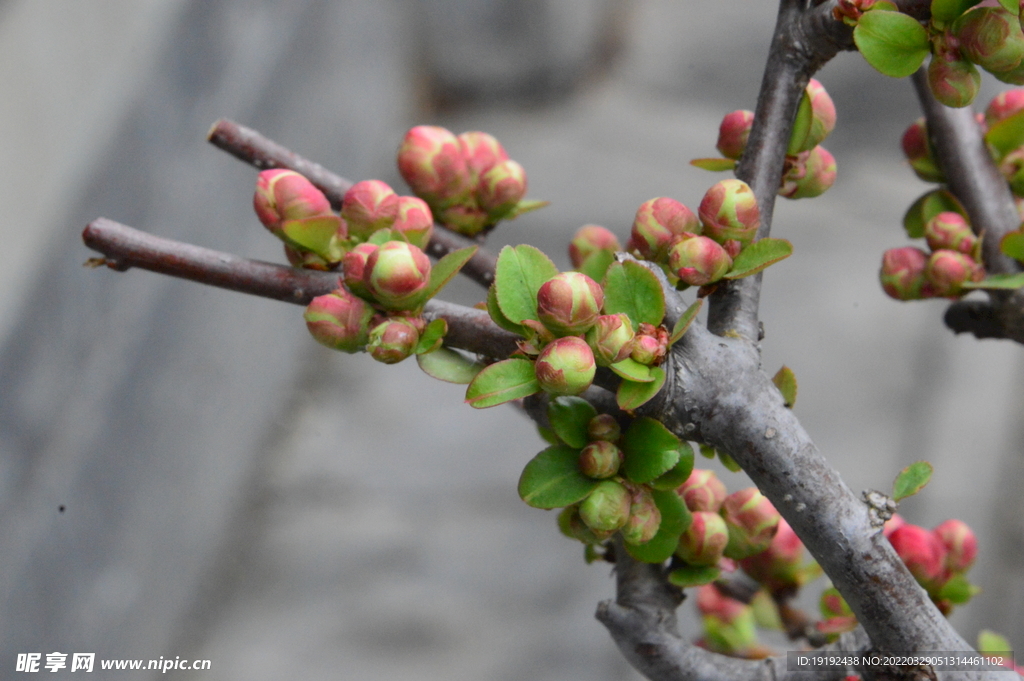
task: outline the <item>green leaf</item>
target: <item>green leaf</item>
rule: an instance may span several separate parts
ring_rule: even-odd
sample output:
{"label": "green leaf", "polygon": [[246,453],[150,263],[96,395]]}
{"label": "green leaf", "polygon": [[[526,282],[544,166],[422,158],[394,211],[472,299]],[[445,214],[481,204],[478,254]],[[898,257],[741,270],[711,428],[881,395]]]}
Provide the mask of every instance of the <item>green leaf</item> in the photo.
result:
{"label": "green leaf", "polygon": [[684,483],[690,476],[694,467],[694,454],[692,446],[687,442],[682,442],[679,451],[679,460],[673,468],[660,476],[649,483],[653,489],[666,490],[674,490]]}
{"label": "green leaf", "polygon": [[469,384],[484,367],[482,363],[472,360],[452,349],[441,347],[434,351],[426,354],[420,354],[416,356],[417,362],[421,369],[433,378],[447,382],[458,384]]}
{"label": "green leaf", "polygon": [[753,610],[755,620],[758,626],[765,629],[783,631],[784,627],[775,601],[769,594],[767,590],[762,588],[755,595],[750,604]]}
{"label": "green leaf", "polygon": [[551,400],[546,411],[552,429],[562,441],[571,447],[581,449],[587,445],[590,439],[587,433],[587,427],[590,420],[597,416],[597,410],[588,402],[580,397],[568,396],[561,396]]}
{"label": "green leaf", "polygon": [[604,249],[593,252],[589,256],[588,255],[577,270],[594,280],[596,282],[601,282],[604,278],[608,268],[615,259],[615,252]]}
{"label": "green leaf", "polygon": [[653,490],[652,495],[661,514],[661,522],[657,534],[649,541],[643,544],[635,545],[625,542],[626,551],[635,559],[643,562],[654,563],[660,563],[671,557],[676,550],[681,533],[687,529],[692,521],[692,516],[679,495],[672,491]]}
{"label": "green leaf", "polygon": [[415,350],[417,355],[428,354],[440,348],[444,337],[448,329],[448,325],[446,320],[442,318],[438,318],[426,325]]}
{"label": "green leaf", "polygon": [[564,445],[555,445],[540,452],[524,468],[518,484],[518,493],[525,503],[536,508],[548,509],[567,506],[579,502],[592,492],[600,482],[586,477],[579,470],[578,463],[579,451]]}
{"label": "green leaf", "polygon": [[904,215],[903,224],[909,238],[924,238],[924,225],[936,215],[942,212],[956,212],[967,218],[966,211],[954,195],[947,190],[937,189],[926,193],[918,198],[910,207]]}
{"label": "green leaf", "polygon": [[553,429],[541,426],[537,426],[539,436],[546,442],[551,445],[561,445],[562,443],[559,437],[555,433]]}
{"label": "green leaf", "polygon": [[446,285],[477,252],[478,246],[472,246],[456,250],[449,253],[432,265],[430,279],[425,291],[424,300],[432,298]]}
{"label": "green leaf", "polygon": [[720,461],[726,469],[732,472],[740,472],[742,468],[729,454],[721,450],[715,450]]}
{"label": "green leaf", "polygon": [[992,125],[984,137],[987,143],[997,151],[997,162],[1010,152],[1024,145],[1024,111],[1020,111]]}
{"label": "green leaf", "polygon": [[535,211],[550,205],[550,201],[530,199],[523,199],[505,215],[500,218],[510,220],[526,213]]}
{"label": "green leaf", "polygon": [[[982,0],[932,0],[931,5],[931,15],[933,20],[947,23],[951,22]],[[1015,15],[1019,12],[1015,6],[1012,11]]]}
{"label": "green leaf", "polygon": [[617,363],[610,365],[611,370],[621,377],[628,380],[637,382],[646,383],[654,381],[655,377],[651,372],[652,367],[640,363],[628,357]]}
{"label": "green leaf", "polygon": [[492,364],[483,369],[468,386],[465,401],[475,408],[484,408],[494,406],[537,393],[541,389],[535,375],[533,362],[527,359],[513,358]]}
{"label": "green leaf", "polygon": [[752,275],[763,270],[769,266],[791,255],[793,250],[792,244],[786,239],[763,238],[745,247],[734,260],[732,269],[725,275],[725,279],[737,279]]}
{"label": "green leaf", "polygon": [[783,395],[784,401],[786,407],[792,409],[795,403],[798,388],[795,373],[788,367],[783,365],[773,378],[773,382]]}
{"label": "green leaf", "polygon": [[690,306],[687,309],[680,317],[674,326],[669,339],[669,346],[674,344],[683,337],[702,307],[704,299],[700,298]]}
{"label": "green leaf", "polygon": [[701,586],[708,584],[716,580],[721,575],[721,570],[714,566],[697,566],[685,565],[675,569],[668,573],[668,581],[675,586],[682,588]]}
{"label": "green leaf", "polygon": [[981,592],[980,588],[969,583],[966,577],[962,574],[958,574],[949,579],[942,587],[938,595],[939,599],[946,599],[955,604],[961,604],[966,603],[975,595]]}
{"label": "green leaf", "polygon": [[332,238],[337,235],[341,219],[334,215],[299,219],[287,220],[282,223],[281,228],[285,235],[290,241],[304,249],[326,258],[330,258],[330,246]]}
{"label": "green leaf", "polygon": [[978,282],[966,282],[962,284],[963,289],[1014,290],[1024,286],[1024,272],[1021,273],[1005,273],[992,275]]}
{"label": "green leaf", "polygon": [[636,330],[642,322],[658,326],[664,317],[665,311],[664,293],[656,276],[644,266],[634,261],[626,261],[625,263],[615,262],[608,269],[603,284],[605,298],[604,307],[604,314],[626,313]]}
{"label": "green leaf", "polygon": [[664,370],[659,367],[652,367],[650,371],[654,378],[654,382],[639,382],[627,380],[623,380],[616,393],[616,400],[621,409],[629,411],[637,409],[655,396],[664,384],[666,376]]}
{"label": "green leaf", "polygon": [[496,325],[506,330],[524,337],[524,339],[527,335],[526,328],[519,324],[515,324],[506,317],[498,305],[496,294],[496,284],[492,284],[488,289],[487,302],[487,312]]}
{"label": "green leaf", "polygon": [[732,159],[715,157],[713,158],[700,158],[691,160],[689,164],[698,168],[713,172],[730,171],[736,167],[737,161]]}
{"label": "green leaf", "polygon": [[926,461],[920,461],[912,464],[901,471],[894,480],[892,499],[898,501],[917,493],[928,483],[933,472],[933,465]]}
{"label": "green leaf", "polygon": [[644,483],[651,481],[670,470],[679,462],[681,441],[659,421],[648,417],[639,417],[634,420],[626,430],[622,438],[622,449],[625,456],[625,475],[631,482]]}
{"label": "green leaf", "polygon": [[808,150],[805,144],[810,133],[813,122],[813,109],[811,101],[805,89],[800,101],[794,123],[787,151],[787,154],[792,155]]}
{"label": "green leaf", "polygon": [[[1015,15],[1019,14],[1018,0],[999,0],[1000,4],[1008,11]],[[975,0],[971,5],[978,4],[979,0]]]}
{"label": "green leaf", "polygon": [[716,453],[715,449],[711,445],[705,444],[700,444],[699,446],[700,454],[704,457],[712,460],[716,457]]}
{"label": "green leaf", "polygon": [[905,14],[889,11],[869,11],[863,14],[854,30],[854,41],[867,62],[879,72],[892,77],[903,77],[911,75],[920,67],[930,50],[930,43],[927,31],[917,20]]}
{"label": "green leaf", "polygon": [[404,241],[406,240],[400,237],[396,239],[395,235],[393,234],[392,230],[385,228],[376,230],[367,240],[367,243],[370,243],[379,246],[389,241],[395,240]]}
{"label": "green leaf", "polygon": [[1024,262],[1024,231],[1013,231],[1004,235],[1000,242],[1000,251],[1006,255],[1019,261]]}
{"label": "green leaf", "polygon": [[980,653],[1007,653],[1012,651],[1013,647],[1005,636],[988,629],[979,631],[978,637],[977,648]]}
{"label": "green leaf", "polygon": [[506,246],[501,250],[497,261],[495,285],[497,303],[507,319],[516,324],[520,323],[525,319],[539,320],[537,313],[537,293],[542,285],[558,273],[558,269],[548,257],[537,248],[527,245],[514,246]]}

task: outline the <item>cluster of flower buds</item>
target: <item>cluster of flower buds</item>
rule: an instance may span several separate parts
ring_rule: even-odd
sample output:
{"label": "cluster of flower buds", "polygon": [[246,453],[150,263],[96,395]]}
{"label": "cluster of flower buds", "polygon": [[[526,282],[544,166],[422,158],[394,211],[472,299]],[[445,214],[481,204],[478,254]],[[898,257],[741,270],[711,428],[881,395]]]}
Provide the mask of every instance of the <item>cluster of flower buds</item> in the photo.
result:
{"label": "cluster of flower buds", "polygon": [[906,522],[897,515],[885,524],[884,533],[895,550],[919,584],[925,589],[941,611],[948,614],[954,605],[966,602],[978,591],[967,582],[965,576],[976,560],[978,547],[976,537],[972,530],[960,520],[950,519],[929,530]]}
{"label": "cluster of flower buds", "polygon": [[883,288],[888,295],[898,300],[913,300],[934,297],[957,298],[967,292],[964,284],[981,281],[985,275],[984,269],[980,262],[980,240],[973,233],[965,217],[958,212],[944,211],[937,214],[925,223],[924,231],[930,253],[915,247],[904,247],[887,250],[883,255],[880,277]]}
{"label": "cluster of flower buds", "polygon": [[471,237],[493,227],[500,220],[513,218],[522,213],[542,206],[543,202],[523,201],[527,188],[526,173],[520,164],[510,159],[501,144],[491,135],[481,132],[466,132],[457,136],[445,128],[436,126],[417,126],[408,131],[398,151],[398,169],[416,195],[428,204],[439,222],[449,228]]}

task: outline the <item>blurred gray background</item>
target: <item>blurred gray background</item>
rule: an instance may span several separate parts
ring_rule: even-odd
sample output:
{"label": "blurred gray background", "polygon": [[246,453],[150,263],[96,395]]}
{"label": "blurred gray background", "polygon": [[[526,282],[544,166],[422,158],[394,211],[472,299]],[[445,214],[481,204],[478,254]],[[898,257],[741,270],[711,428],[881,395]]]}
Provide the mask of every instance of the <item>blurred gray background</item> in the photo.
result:
{"label": "blurred gray background", "polygon": [[[558,535],[553,514],[527,508],[514,493],[519,470],[542,446],[531,425],[511,407],[476,412],[462,404],[462,388],[432,381],[409,362],[391,368],[321,349],[306,333],[299,308],[134,271],[123,274],[81,267],[90,254],[78,236],[86,222],[101,215],[165,236],[261,259],[283,260],[250,209],[255,172],[203,142],[216,118],[232,117],[354,180],[378,177],[401,187],[392,156],[405,129],[420,122],[493,132],[529,173],[531,197],[552,200],[552,207],[504,225],[491,244],[533,242],[567,266],[566,241],[582,223],[604,224],[625,240],[636,206],[664,194],[694,207],[716,177],[686,164],[692,158],[711,155],[722,114],[753,106],[774,19],[774,2],[667,0],[220,0],[0,0],[0,236],[0,598],[0,677],[11,677],[17,652],[95,652],[98,658],[209,658],[214,671],[176,675],[188,679],[634,679],[592,612],[614,590],[608,565],[584,565],[581,546]],[[881,252],[906,242],[898,223],[907,205],[925,190],[898,153],[899,135],[918,113],[909,84],[874,74],[857,55],[841,55],[819,75],[837,103],[840,125],[826,144],[839,161],[839,180],[826,197],[778,205],[774,234],[794,241],[795,256],[766,273],[763,300],[765,369],[792,366],[801,382],[797,413],[852,489],[887,488],[898,469],[923,457],[937,464],[932,484],[900,509],[908,519],[930,527],[951,516],[966,520],[981,536],[982,561],[970,576],[986,591],[953,617],[970,641],[983,625],[1002,631],[1024,648],[1024,473],[1020,346],[954,337],[941,325],[942,302],[899,304],[886,298],[875,280]],[[446,296],[471,305],[484,294],[459,281]],[[742,475],[722,473],[732,491],[747,485]]]}

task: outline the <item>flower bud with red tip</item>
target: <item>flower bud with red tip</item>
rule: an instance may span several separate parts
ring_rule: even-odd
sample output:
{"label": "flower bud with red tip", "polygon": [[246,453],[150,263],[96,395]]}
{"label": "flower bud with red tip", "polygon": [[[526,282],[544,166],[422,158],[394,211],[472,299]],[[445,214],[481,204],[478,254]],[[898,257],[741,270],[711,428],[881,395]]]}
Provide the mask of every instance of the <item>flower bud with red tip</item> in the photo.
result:
{"label": "flower bud with red tip", "polygon": [[933,532],[946,549],[946,567],[952,574],[963,574],[974,564],[978,551],[977,540],[976,536],[967,524],[957,519],[950,519],[935,527]]}
{"label": "flower bud with red tip", "polygon": [[629,491],[621,483],[613,481],[605,481],[598,484],[595,488],[579,506],[580,517],[589,528],[596,531],[605,531],[616,530],[622,527],[629,519],[632,499]]}
{"label": "flower bud with red tip", "polygon": [[364,274],[364,284],[377,301],[390,309],[400,310],[414,301],[429,282],[431,267],[428,257],[416,246],[400,241],[389,241],[378,247],[367,259]]}
{"label": "flower bud with red tip", "polygon": [[509,159],[497,163],[483,173],[477,185],[476,194],[480,208],[484,210],[492,220],[500,219],[509,213],[521,200],[525,196],[527,189],[527,179],[525,170],[518,162]]}
{"label": "flower bud with red tip", "polygon": [[675,243],[668,252],[668,267],[685,284],[693,286],[701,286],[718,281],[732,268],[732,259],[723,247],[713,240],[704,236],[695,236]]}
{"label": "flower bud with red tip", "polygon": [[955,251],[943,249],[932,253],[926,266],[925,275],[927,282],[935,296],[955,298],[960,296],[967,290],[963,288],[964,283],[980,281],[984,278],[984,269],[969,256]]}
{"label": "flower bud with red tip", "polygon": [[911,246],[887,250],[884,254],[880,274],[880,278],[884,291],[891,297],[897,300],[911,300],[920,299],[932,295],[925,276],[929,255],[921,250]]}
{"label": "flower bud with red tip", "polygon": [[380,180],[366,180],[354,184],[345,194],[340,214],[348,226],[349,235],[361,241],[365,241],[377,230],[391,227],[398,215],[399,197],[390,186]]}
{"label": "flower bud with red tip", "polygon": [[802,584],[801,571],[804,555],[804,546],[785,519],[780,519],[777,532],[766,550],[739,561],[741,567],[751,577],[766,587],[773,594],[794,590]]}
{"label": "flower bud with red tip", "polygon": [[760,225],[760,213],[755,196],[751,188],[745,182],[735,179],[728,179],[719,182],[712,186],[702,199],[698,212],[704,228],[704,235],[721,244],[734,239],[744,246],[752,242]]}
{"label": "flower bud with red tip", "polygon": [[888,538],[890,543],[917,581],[929,592],[933,592],[940,588],[944,580],[946,556],[947,550],[935,533],[918,526],[907,523],[895,530]]}
{"label": "flower bud with red tip", "polygon": [[596,225],[584,225],[576,233],[569,245],[569,256],[574,268],[580,268],[587,257],[596,252],[603,251],[618,252],[621,248],[620,243],[614,233],[603,227]]}
{"label": "flower bud with red tip", "polygon": [[433,215],[427,203],[418,197],[406,196],[399,196],[398,201],[398,210],[394,222],[391,226],[392,230],[399,233],[410,243],[422,249],[427,247],[433,232]]}
{"label": "flower bud with red tip", "polygon": [[397,317],[387,319],[370,331],[367,350],[375,360],[388,364],[398,363],[413,354],[418,343],[420,335],[416,325],[409,319]]}
{"label": "flower bud with red tip", "polygon": [[816,197],[828,190],[834,184],[837,174],[836,162],[833,155],[820,145],[810,150],[787,158],[783,177],[778,194],[786,198],[795,199]]}
{"label": "flower bud with red tip", "polygon": [[588,438],[592,441],[597,440],[605,441],[613,443],[618,441],[621,435],[621,427],[615,417],[610,414],[599,414],[588,422],[587,431]]}
{"label": "flower bud with red tip", "polygon": [[596,363],[591,349],[583,339],[576,336],[568,336],[563,338],[559,338],[546,345],[537,358],[535,365],[535,372],[538,382],[543,390],[553,395],[579,395],[591,385],[596,371]]}
{"label": "flower bud with red tip", "polygon": [[464,201],[470,196],[473,187],[469,170],[459,140],[447,129],[435,126],[416,126],[407,133],[398,152],[398,167],[402,176],[417,195],[426,200],[434,209],[442,208]]}
{"label": "flower bud with red tip", "polygon": [[966,219],[959,213],[946,211],[939,213],[929,220],[924,227],[924,234],[930,248],[934,251],[945,249],[956,251],[968,255],[972,255],[978,247],[978,241]]}
{"label": "flower bud with red tip", "polygon": [[1024,110],[1024,89],[1011,89],[995,96],[991,101],[985,111],[984,116],[986,124],[990,127],[1003,120],[1023,110]]}
{"label": "flower bud with red tip", "polygon": [[611,442],[598,440],[590,443],[582,449],[579,458],[580,471],[586,476],[597,479],[609,478],[617,474],[624,459],[624,455],[620,448]]}
{"label": "flower bud with red tip", "polygon": [[692,521],[690,525],[681,535],[675,555],[690,565],[703,566],[712,566],[717,564],[722,558],[729,539],[729,533],[725,522],[718,513],[698,511],[692,514]]}
{"label": "flower bud with red tip", "polygon": [[586,333],[586,339],[594,353],[595,359],[600,366],[607,366],[622,361],[631,355],[635,335],[630,319],[626,314],[619,313],[612,315],[601,315],[595,319],[594,324]]}
{"label": "flower bud with red tip", "polygon": [[288,220],[298,220],[332,215],[330,205],[324,194],[306,178],[295,171],[279,169],[272,169],[259,172],[253,200],[254,209],[258,217],[265,227],[279,237],[287,241],[281,229],[282,223]]}
{"label": "flower bud with red tip", "polygon": [[692,512],[707,512],[718,513],[727,494],[727,490],[725,486],[718,478],[714,471],[709,469],[694,469],[687,481],[677,488],[677,493],[683,500],[688,509]]}
{"label": "flower bud with red tip", "polygon": [[755,488],[751,487],[730,494],[723,502],[720,512],[728,527],[729,539],[725,552],[726,557],[738,560],[751,556],[767,549],[777,531],[781,517],[770,501]]}
{"label": "flower bud with red tip", "polygon": [[960,51],[966,58],[993,73],[1009,71],[1015,69],[1024,58],[1024,38],[1018,18],[1002,7],[976,7],[967,11],[952,24],[951,31],[956,37]]}
{"label": "flower bud with red tip", "polygon": [[726,115],[720,124],[718,141],[716,146],[718,150],[724,157],[736,160],[740,159],[745,149],[754,118],[754,112],[746,110],[737,110]]}
{"label": "flower bud with red tip", "polygon": [[650,366],[658,366],[664,361],[668,350],[668,331],[662,327],[655,327],[651,324],[641,323],[634,340],[633,349],[630,356],[635,361]]}
{"label": "flower bud with red tip", "polygon": [[505,150],[498,140],[488,133],[476,131],[463,132],[457,137],[462,155],[466,161],[471,183],[475,186],[483,174],[494,165],[509,158]]}
{"label": "flower bud with red tip", "polygon": [[631,495],[630,513],[627,522],[620,530],[625,541],[635,545],[643,544],[651,540],[657,533],[660,527],[662,517],[650,489],[645,486],[638,486],[633,488]]}
{"label": "flower bud with red tip", "polygon": [[537,310],[540,321],[551,331],[559,336],[578,335],[584,333],[593,326],[599,315],[604,302],[604,294],[600,285],[588,276],[578,272],[565,272],[557,275],[543,284],[537,293]]}
{"label": "flower bud with red tip", "polygon": [[837,5],[832,9],[833,17],[838,21],[842,21],[848,25],[855,26],[864,12],[869,10],[878,0],[838,0]]}
{"label": "flower bud with red tip", "polygon": [[362,300],[342,288],[328,294],[315,297],[307,307],[304,316],[309,331],[317,341],[328,347],[350,353],[361,351],[368,341],[370,321],[374,314],[374,310]]}
{"label": "flower bud with red tip", "polygon": [[646,259],[655,261],[664,258],[671,243],[675,238],[686,235],[697,235],[701,233],[701,226],[699,220],[686,206],[671,198],[659,197],[648,201],[641,205],[636,214],[631,233],[631,237],[628,247],[637,252]]}
{"label": "flower bud with red tip", "polygon": [[901,140],[901,146],[905,155],[916,175],[921,179],[927,182],[944,182],[945,178],[935,158],[928,135],[925,120],[922,116],[907,128]]}

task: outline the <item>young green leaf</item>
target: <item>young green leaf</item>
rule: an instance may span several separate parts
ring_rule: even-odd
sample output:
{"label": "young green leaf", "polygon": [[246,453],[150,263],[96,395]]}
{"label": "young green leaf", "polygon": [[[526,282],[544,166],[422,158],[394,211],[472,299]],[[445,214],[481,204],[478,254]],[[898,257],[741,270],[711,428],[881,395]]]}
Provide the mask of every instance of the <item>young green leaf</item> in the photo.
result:
{"label": "young green leaf", "polygon": [[645,383],[652,382],[655,378],[651,371],[652,367],[647,366],[627,357],[627,358],[609,366],[614,373],[627,380]]}
{"label": "young green leaf", "polygon": [[903,469],[897,476],[894,482],[892,498],[897,502],[918,492],[928,483],[933,472],[933,465],[926,461],[918,461]]}
{"label": "young green leaf", "polygon": [[1000,251],[1006,255],[1024,263],[1024,231],[1013,231],[1004,235],[1000,242]]}
{"label": "young green leaf", "polygon": [[512,358],[488,366],[477,375],[468,386],[465,401],[475,408],[484,408],[494,406],[537,393],[541,389],[536,377],[532,360],[517,358]]}
{"label": "young green leaf", "polygon": [[[1019,13],[1018,0],[999,0],[1000,4],[1006,9],[1015,15]],[[978,0],[971,3],[971,6],[978,4]]]}
{"label": "young green leaf", "polygon": [[578,463],[579,451],[564,445],[555,445],[540,452],[524,468],[518,486],[518,492],[523,501],[532,507],[546,509],[568,506],[580,501],[592,492],[599,482],[586,477],[579,470]]}
{"label": "young green leaf", "polygon": [[1024,111],[1020,111],[992,125],[984,137],[989,146],[997,151],[997,161],[1010,152],[1024,145]]}
{"label": "young green leaf", "polygon": [[790,256],[793,250],[792,244],[788,240],[772,238],[763,238],[745,247],[734,260],[732,269],[725,275],[725,279],[739,279],[759,272],[771,265]]}
{"label": "young green leaf", "polygon": [[632,422],[623,435],[621,447],[625,456],[625,474],[628,479],[636,483],[646,483],[671,470],[680,460],[681,441],[659,421],[648,417],[639,417]]}
{"label": "young green leaf", "polygon": [[488,289],[487,302],[486,300],[487,311],[492,320],[495,324],[504,329],[517,334],[526,338],[527,332],[524,326],[511,322],[503,313],[498,305],[496,294],[496,284],[492,284]]}
{"label": "young green leaf", "polygon": [[1014,290],[1024,286],[1024,272],[1020,273],[1005,273],[992,275],[978,282],[963,282],[962,287],[966,289],[1007,290]]}
{"label": "young green leaf", "polygon": [[339,219],[333,215],[328,216],[289,220],[283,221],[281,228],[287,238],[295,244],[322,257],[330,257],[330,244],[333,237],[338,233]]}
{"label": "young green leaf", "polygon": [[607,273],[608,268],[615,259],[615,253],[609,250],[602,249],[594,252],[587,256],[578,269],[582,273],[588,276],[596,282],[602,281]]}
{"label": "young green leaf", "polygon": [[397,239],[391,229],[383,228],[375,231],[366,242],[379,246],[389,241],[395,240],[404,241],[406,239],[399,237]]}
{"label": "young green leaf", "polygon": [[721,450],[716,450],[716,452],[720,461],[726,469],[732,472],[740,472],[742,468],[729,454]]}
{"label": "young green leaf", "polygon": [[942,212],[956,212],[967,218],[966,210],[955,196],[947,190],[937,189],[926,193],[918,198],[910,207],[904,215],[903,224],[909,238],[924,238],[924,225],[936,215]]}
{"label": "young green leaf", "polygon": [[854,30],[854,42],[866,61],[879,72],[892,77],[905,77],[911,75],[920,67],[930,50],[930,43],[927,31],[916,19],[900,12],[871,10],[863,14]]}
{"label": "young green leaf", "polygon": [[430,353],[440,348],[444,337],[448,329],[448,325],[446,320],[442,318],[438,318],[426,325],[415,350],[417,355],[421,355]]}
{"label": "young green leaf", "polygon": [[634,261],[626,261],[625,263],[615,262],[608,269],[603,284],[605,297],[604,314],[626,313],[636,330],[641,322],[659,326],[664,316],[665,310],[664,295],[657,277],[645,267]]}
{"label": "young green leaf", "polygon": [[672,556],[678,545],[679,537],[689,526],[692,521],[692,516],[679,495],[674,491],[653,490],[652,495],[661,514],[661,522],[657,534],[649,541],[643,544],[636,545],[625,542],[625,547],[630,556],[639,561],[651,563],[661,563]]}
{"label": "young green leaf", "polygon": [[807,150],[805,143],[810,132],[813,121],[813,109],[811,101],[805,89],[799,104],[788,147],[787,154],[793,155]]}
{"label": "young green leaf", "polygon": [[498,306],[508,320],[517,324],[526,319],[538,320],[537,311],[537,292],[544,283],[559,273],[557,268],[547,256],[537,248],[527,245],[514,246],[506,246],[500,251],[496,268],[495,290]]}
{"label": "young green leaf", "polygon": [[[982,0],[932,0],[931,5],[931,15],[933,20],[949,23],[957,18],[969,9],[980,2]],[[1018,10],[1015,6],[1012,10],[1014,14],[1018,14]]]}
{"label": "young green leaf", "polygon": [[977,650],[981,653],[987,654],[994,653],[1007,653],[1012,651],[1013,647],[1005,636],[991,630],[980,630],[978,635]]}
{"label": "young green leaf", "polygon": [[709,171],[717,172],[734,170],[737,162],[736,160],[732,159],[713,157],[715,158],[700,158],[691,160],[690,165]]}
{"label": "young green leaf", "polygon": [[788,367],[783,365],[773,378],[773,382],[783,395],[785,407],[792,409],[795,403],[797,395],[797,383],[795,373]]}
{"label": "young green leaf", "polygon": [[436,295],[461,269],[473,256],[478,250],[478,246],[469,246],[449,253],[432,265],[429,282],[426,288],[425,299],[429,299]]}
{"label": "young green leaf", "polygon": [[458,384],[469,384],[484,367],[482,363],[470,359],[458,352],[447,348],[441,347],[430,353],[416,355],[417,363],[423,371],[432,377],[443,381]]}
{"label": "young green leaf", "polygon": [[586,446],[589,441],[587,430],[588,423],[597,415],[597,410],[588,402],[580,397],[568,396],[562,396],[551,400],[546,411],[552,429],[562,441],[571,447],[581,449]]}
{"label": "young green leaf", "polygon": [[699,566],[683,565],[683,566],[672,570],[668,575],[668,581],[672,584],[680,588],[685,588],[705,585],[717,580],[722,571],[717,567],[713,566]]}
{"label": "young green leaf", "polygon": [[713,460],[716,456],[716,451],[714,447],[710,445],[706,444],[700,444],[699,446],[700,454],[705,458]]}
{"label": "young green leaf", "polygon": [[683,337],[702,307],[704,299],[700,298],[687,308],[687,309],[679,318],[674,326],[669,339],[669,346],[674,344]]}
{"label": "young green leaf", "polygon": [[543,427],[544,426],[537,426],[539,436],[546,442],[551,445],[561,445],[562,443],[560,439],[551,428]]}
{"label": "young green leaf", "polygon": [[664,490],[674,490],[684,483],[690,476],[694,467],[694,452],[692,446],[687,442],[682,442],[679,451],[680,455],[677,463],[673,468],[650,482],[649,484],[653,489]]}
{"label": "young green leaf", "polygon": [[639,382],[627,380],[623,380],[616,393],[616,400],[621,409],[629,411],[635,410],[653,398],[660,390],[664,384],[666,376],[664,370],[660,367],[653,367],[649,370],[654,378],[653,382]]}
{"label": "young green leaf", "polygon": [[980,588],[970,583],[964,575],[960,574],[952,577],[942,587],[938,595],[939,599],[946,599],[955,604],[962,604],[966,603],[975,595],[981,592]]}
{"label": "young green leaf", "polygon": [[530,199],[523,199],[511,209],[509,213],[501,217],[501,219],[514,219],[523,214],[535,211],[550,205],[550,201]]}

